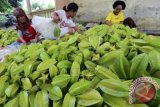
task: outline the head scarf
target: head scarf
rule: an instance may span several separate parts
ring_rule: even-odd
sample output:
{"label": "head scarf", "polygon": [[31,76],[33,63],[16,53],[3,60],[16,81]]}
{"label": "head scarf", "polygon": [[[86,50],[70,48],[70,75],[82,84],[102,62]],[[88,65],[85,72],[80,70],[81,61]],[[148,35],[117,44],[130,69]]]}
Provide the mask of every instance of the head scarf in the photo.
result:
{"label": "head scarf", "polygon": [[[26,31],[30,25],[31,23],[29,19],[23,9],[19,8],[16,8],[13,13],[17,20],[17,28],[22,31]],[[24,16],[25,17],[25,21],[26,22],[22,23],[17,19],[21,16]]]}

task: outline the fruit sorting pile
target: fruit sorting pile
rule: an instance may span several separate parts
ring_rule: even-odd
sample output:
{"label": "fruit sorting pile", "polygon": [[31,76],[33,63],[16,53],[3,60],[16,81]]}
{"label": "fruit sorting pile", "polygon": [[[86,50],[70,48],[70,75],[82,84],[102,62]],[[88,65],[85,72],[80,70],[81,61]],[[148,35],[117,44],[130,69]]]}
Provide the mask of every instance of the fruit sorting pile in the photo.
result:
{"label": "fruit sorting pile", "polygon": [[129,91],[132,81],[137,78],[143,76],[150,76],[160,84],[160,47],[160,38],[150,36],[140,33],[135,29],[131,29],[122,25],[115,25],[111,27],[104,25],[98,25],[86,31],[82,34],[75,33],[74,35],[67,35],[60,39],[55,41],[45,40],[42,43],[32,44],[28,46],[22,46],[19,51],[13,54],[6,56],[6,60],[2,63],[0,63],[0,105],[4,107],[27,107],[150,107],[148,106],[155,107],[159,105],[159,93],[157,93],[155,100],[147,104],[137,102],[137,104],[128,104],[129,96]]}
{"label": "fruit sorting pile", "polygon": [[17,31],[13,30],[0,30],[0,47],[4,47],[11,44],[17,40],[18,36]]}

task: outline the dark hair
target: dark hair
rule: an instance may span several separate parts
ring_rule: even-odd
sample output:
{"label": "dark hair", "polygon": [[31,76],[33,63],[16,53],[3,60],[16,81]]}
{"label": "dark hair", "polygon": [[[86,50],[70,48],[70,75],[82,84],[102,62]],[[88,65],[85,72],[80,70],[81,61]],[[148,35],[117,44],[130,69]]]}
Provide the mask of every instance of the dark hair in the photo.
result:
{"label": "dark hair", "polygon": [[126,5],[124,1],[116,0],[118,1],[115,1],[113,5],[113,9],[115,9],[118,5],[122,5],[122,7],[123,11],[126,7]]}
{"label": "dark hair", "polygon": [[63,9],[63,10],[67,12],[70,11],[77,12],[79,7],[76,3],[69,3],[68,6],[64,6]]}
{"label": "dark hair", "polygon": [[[16,8],[13,13],[17,20],[17,28],[22,31],[26,31],[30,25],[31,23],[30,19],[28,18],[25,12],[22,8]],[[21,23],[18,19],[19,16],[24,16],[25,18],[25,23]]]}

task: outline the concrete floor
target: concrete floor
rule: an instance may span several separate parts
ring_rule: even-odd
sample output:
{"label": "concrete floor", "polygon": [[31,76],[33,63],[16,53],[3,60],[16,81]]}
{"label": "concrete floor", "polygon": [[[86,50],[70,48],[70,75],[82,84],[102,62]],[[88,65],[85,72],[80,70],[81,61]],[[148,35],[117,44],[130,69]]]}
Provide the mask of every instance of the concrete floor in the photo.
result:
{"label": "concrete floor", "polygon": [[152,35],[160,36],[160,30],[143,30],[141,31],[147,34]]}

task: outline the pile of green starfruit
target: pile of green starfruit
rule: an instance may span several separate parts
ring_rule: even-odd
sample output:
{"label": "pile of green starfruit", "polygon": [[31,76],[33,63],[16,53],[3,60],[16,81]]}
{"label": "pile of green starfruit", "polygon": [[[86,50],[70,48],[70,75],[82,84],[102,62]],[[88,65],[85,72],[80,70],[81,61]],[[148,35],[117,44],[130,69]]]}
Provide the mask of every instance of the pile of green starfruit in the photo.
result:
{"label": "pile of green starfruit", "polygon": [[0,30],[0,47],[4,47],[11,44],[17,40],[18,36],[17,31],[15,30]]}
{"label": "pile of green starfruit", "polygon": [[158,107],[160,103],[160,93],[157,91],[155,98],[150,103],[135,102],[135,104],[129,104],[129,92],[132,81],[140,77],[148,76],[154,79],[160,86],[160,38],[158,37],[151,36],[138,32],[137,29],[131,29],[122,25],[114,25],[110,27],[106,25],[98,25],[80,34],[76,33],[73,35],[66,35],[58,40],[44,40],[42,43],[32,44],[28,46],[22,45],[18,52],[6,56],[4,62],[0,64],[0,107]]}

